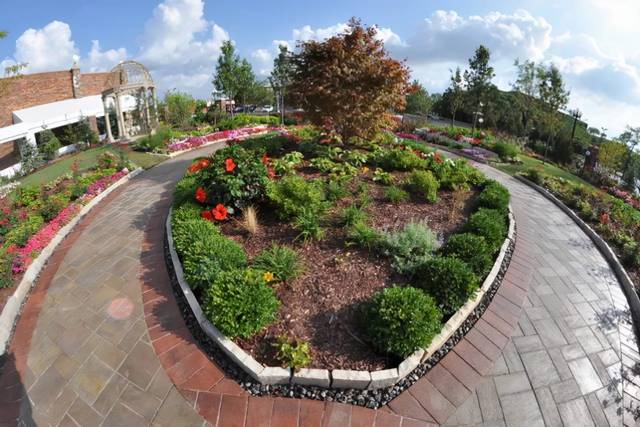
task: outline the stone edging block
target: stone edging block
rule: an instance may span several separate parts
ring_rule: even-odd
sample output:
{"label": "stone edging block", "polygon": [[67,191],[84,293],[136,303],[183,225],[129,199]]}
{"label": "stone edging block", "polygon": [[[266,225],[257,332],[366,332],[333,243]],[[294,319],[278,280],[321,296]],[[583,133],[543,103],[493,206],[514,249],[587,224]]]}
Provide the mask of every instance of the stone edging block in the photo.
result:
{"label": "stone edging block", "polygon": [[331,383],[330,375],[328,370],[324,369],[315,369],[303,368],[293,374],[292,379],[293,384],[325,387],[329,387]]}
{"label": "stone edging block", "polygon": [[82,218],[115,189],[123,185],[143,171],[141,168],[137,168],[126,175],[89,201],[71,221],[60,229],[56,235],[40,253],[27,269],[13,294],[7,301],[0,314],[0,356],[4,355],[6,351],[22,307],[30,291],[35,284],[42,270],[54,252],[56,248],[74,228]]}
{"label": "stone edging block", "polygon": [[534,189],[557,206],[574,221],[593,242],[612,268],[621,285],[629,304],[635,331],[637,336],[640,336],[640,298],[631,279],[614,252],[608,244],[586,223],[572,210],[550,192],[544,188],[519,175],[515,175],[514,178]]}

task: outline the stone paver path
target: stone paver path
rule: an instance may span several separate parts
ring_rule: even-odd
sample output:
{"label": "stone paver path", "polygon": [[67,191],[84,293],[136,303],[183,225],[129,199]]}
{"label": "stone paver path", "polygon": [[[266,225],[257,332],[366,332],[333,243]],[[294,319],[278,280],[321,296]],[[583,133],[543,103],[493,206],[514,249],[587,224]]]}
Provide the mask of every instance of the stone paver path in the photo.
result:
{"label": "stone paver path", "polygon": [[517,249],[503,286],[485,314],[463,341],[435,368],[389,406],[377,411],[345,405],[304,400],[250,397],[202,353],[185,326],[172,295],[163,259],[163,225],[175,181],[182,175],[190,159],[214,149],[210,147],[161,164],[119,189],[86,218],[55,254],[26,305],[0,377],[0,425],[57,425],[166,425],[170,426],[233,425],[380,425],[580,425],[637,425],[630,410],[638,407],[640,381],[633,368],[640,358],[628,315],[628,306],[615,277],[592,243],[561,211],[530,188],[490,168],[485,171],[510,186],[519,230]]}

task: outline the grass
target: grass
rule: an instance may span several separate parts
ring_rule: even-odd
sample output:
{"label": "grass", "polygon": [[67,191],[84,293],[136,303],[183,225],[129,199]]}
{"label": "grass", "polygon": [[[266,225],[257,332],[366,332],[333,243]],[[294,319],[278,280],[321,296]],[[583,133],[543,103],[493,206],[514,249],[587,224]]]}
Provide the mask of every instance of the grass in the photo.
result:
{"label": "grass", "polygon": [[132,151],[129,149],[106,145],[104,146],[95,148],[84,151],[68,156],[63,157],[57,161],[19,180],[21,185],[40,185],[51,181],[71,171],[72,164],[77,160],[79,164],[80,171],[84,171],[93,167],[96,163],[98,156],[107,151],[110,151],[116,154],[120,151],[124,151],[129,160],[144,169],[148,169],[165,160],[168,158],[164,156]]}
{"label": "grass", "polygon": [[541,168],[542,172],[550,176],[560,177],[577,184],[593,186],[579,177],[567,171],[549,163],[544,164],[539,160],[520,153],[519,157],[522,162],[521,164],[497,163],[494,166],[498,169],[510,175],[514,175],[521,172],[523,173],[532,168]]}

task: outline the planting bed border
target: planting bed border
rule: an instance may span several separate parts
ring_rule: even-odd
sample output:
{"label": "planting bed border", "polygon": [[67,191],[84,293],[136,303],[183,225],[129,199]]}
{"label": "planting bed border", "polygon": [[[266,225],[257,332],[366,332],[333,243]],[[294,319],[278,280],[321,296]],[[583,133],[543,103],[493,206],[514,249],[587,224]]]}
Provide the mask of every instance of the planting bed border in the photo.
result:
{"label": "planting bed border", "polygon": [[86,214],[90,211],[115,189],[123,185],[143,171],[143,168],[137,168],[121,178],[84,205],[77,215],[72,218],[70,222],[60,229],[55,236],[33,261],[25,272],[20,282],[15,288],[13,295],[8,299],[0,314],[0,357],[4,355],[7,349],[23,305],[25,303],[30,291],[36,283],[39,275],[57,247],[73,229]]}
{"label": "planting bed border", "polygon": [[241,141],[250,137],[265,135],[271,131],[267,125],[259,125],[250,128],[253,129],[264,129],[260,132],[257,132],[253,134],[246,135],[234,138],[225,138],[206,142],[203,144],[196,147],[190,148],[183,150],[175,151],[166,153],[166,154],[154,153],[155,154],[166,156],[169,158],[173,158],[195,150],[201,149],[212,145],[221,143],[225,143],[231,140],[239,140]]}
{"label": "planting bed border", "polygon": [[517,174],[513,176],[519,181],[534,189],[557,206],[572,219],[593,242],[612,268],[623,289],[629,303],[632,318],[636,335],[640,337],[640,298],[634,284],[613,250],[591,227],[578,216],[575,212],[549,191],[524,177]]}
{"label": "planting bed border", "polygon": [[[179,295],[187,304],[200,330],[236,365],[253,380],[266,387],[266,392],[269,393],[269,386],[292,385],[337,389],[364,390],[378,389],[392,387],[401,382],[405,384],[400,388],[405,389],[423,375],[457,343],[471,327],[484,311],[497,290],[508,267],[516,240],[516,225],[511,206],[509,206],[508,218],[509,222],[508,233],[491,270],[473,299],[468,301],[446,322],[441,331],[432,341],[426,350],[418,350],[408,357],[395,368],[375,371],[314,369],[304,368],[295,372],[290,369],[262,365],[215,327],[207,318],[185,279],[182,266],[173,243],[171,220],[173,208],[170,209],[165,223],[166,241],[166,257],[172,281],[180,290]],[[249,381],[244,386],[254,393],[261,394],[265,392],[264,387],[258,391]],[[418,376],[411,375],[412,379],[407,378],[414,370],[422,371]],[[377,402],[377,406],[387,402]]]}

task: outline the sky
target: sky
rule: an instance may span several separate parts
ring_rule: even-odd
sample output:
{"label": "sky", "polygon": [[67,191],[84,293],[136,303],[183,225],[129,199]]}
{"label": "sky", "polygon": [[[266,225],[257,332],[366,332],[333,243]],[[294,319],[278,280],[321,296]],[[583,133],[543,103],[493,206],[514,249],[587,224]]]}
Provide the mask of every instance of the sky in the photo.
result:
{"label": "sky", "polygon": [[557,64],[571,92],[569,107],[580,109],[590,126],[607,129],[607,136],[617,136],[627,125],[640,126],[640,54],[637,25],[640,20],[640,0],[518,0],[506,1],[484,0],[406,0],[399,2],[376,0],[330,0],[302,2],[298,0],[245,1],[217,0],[115,0],[96,2],[81,0],[2,0],[2,11],[10,11],[0,21],[0,29],[8,31],[10,36],[0,42],[0,64],[2,68],[17,63],[27,63],[26,73],[69,69],[76,58],[83,71],[104,71],[126,59],[138,60],[148,67],[161,93],[171,90],[185,91],[202,98],[208,97],[213,88],[211,80],[221,43],[231,39],[241,55],[251,62],[259,78],[265,78],[270,71],[279,43],[294,47],[298,40],[321,40],[343,31],[345,23],[354,16],[377,28],[386,48],[393,57],[407,61],[413,77],[421,81],[430,92],[441,92],[446,88],[451,70],[457,66],[465,67],[475,48],[482,43],[490,49],[498,87],[508,90],[515,77],[513,62],[517,58]]}

